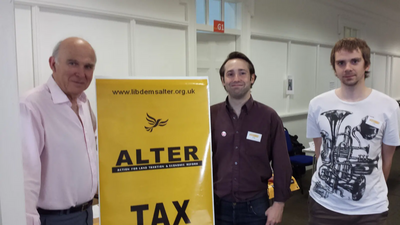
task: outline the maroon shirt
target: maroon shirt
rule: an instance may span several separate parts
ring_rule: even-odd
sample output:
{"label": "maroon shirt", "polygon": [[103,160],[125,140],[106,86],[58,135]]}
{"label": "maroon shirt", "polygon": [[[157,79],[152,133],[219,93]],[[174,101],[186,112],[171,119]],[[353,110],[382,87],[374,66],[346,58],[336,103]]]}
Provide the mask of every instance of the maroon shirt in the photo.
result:
{"label": "maroon shirt", "polygon": [[[290,197],[290,182],[292,170],[288,153],[284,131],[281,119],[273,109],[256,101],[251,98],[242,107],[239,119],[229,104],[228,99],[224,102],[211,106],[212,149],[213,153],[213,167],[214,193],[220,198],[236,202],[241,202],[257,198],[265,194],[268,186],[268,180],[272,175],[271,161],[273,161],[275,201],[284,202]],[[260,142],[247,139],[248,132],[251,132],[262,135]]]}

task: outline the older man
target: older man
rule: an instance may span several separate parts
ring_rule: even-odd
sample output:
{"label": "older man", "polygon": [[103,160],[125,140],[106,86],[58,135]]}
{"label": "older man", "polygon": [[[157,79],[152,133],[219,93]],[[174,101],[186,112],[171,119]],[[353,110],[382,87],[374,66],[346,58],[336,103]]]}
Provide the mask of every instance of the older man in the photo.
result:
{"label": "older man", "polygon": [[84,92],[91,83],[96,62],[96,56],[94,50],[88,42],[80,38],[71,37],[59,42],[55,47],[52,55],[48,60],[53,73],[46,83],[33,89],[22,98],[20,104],[22,131],[22,139],[27,225],[84,225],[93,224],[93,218],[91,204],[93,198],[97,190],[98,181],[97,156],[94,130],[95,126],[88,100]]}

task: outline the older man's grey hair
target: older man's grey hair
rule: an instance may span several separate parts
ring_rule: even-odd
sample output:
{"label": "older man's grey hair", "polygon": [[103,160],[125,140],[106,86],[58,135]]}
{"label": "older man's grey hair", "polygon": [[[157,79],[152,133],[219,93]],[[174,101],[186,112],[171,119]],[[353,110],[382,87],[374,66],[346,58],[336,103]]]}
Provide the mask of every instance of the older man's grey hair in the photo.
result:
{"label": "older man's grey hair", "polygon": [[54,58],[56,63],[58,63],[58,55],[60,47],[61,44],[63,40],[62,40],[58,42],[55,46],[52,53],[52,57]]}
{"label": "older man's grey hair", "polygon": [[[52,53],[52,57],[54,58],[56,63],[60,63],[58,61],[58,57],[59,51],[61,44],[65,39],[60,41],[55,45],[55,46]],[[97,62],[97,57],[94,49],[92,48],[95,54],[95,62]],[[88,43],[86,40],[82,39],[83,40]]]}

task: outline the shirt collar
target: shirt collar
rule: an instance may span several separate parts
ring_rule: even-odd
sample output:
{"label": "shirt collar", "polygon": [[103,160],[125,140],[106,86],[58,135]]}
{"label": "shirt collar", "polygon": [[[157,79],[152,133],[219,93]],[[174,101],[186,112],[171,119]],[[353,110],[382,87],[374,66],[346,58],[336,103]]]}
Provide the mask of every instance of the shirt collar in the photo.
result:
{"label": "shirt collar", "polygon": [[[251,94],[250,97],[248,101],[242,106],[242,112],[244,109],[247,113],[248,112],[252,109],[254,100],[253,99]],[[231,111],[233,110],[229,103],[229,100],[227,95],[225,102],[226,108]]]}
{"label": "shirt collar", "polygon": [[[67,96],[61,89],[55,81],[53,77],[51,75],[46,84],[49,89],[52,99],[54,104],[58,104],[63,103],[70,102],[69,98]],[[83,92],[78,98],[78,102],[83,102],[84,104],[87,100],[87,97],[85,93]]]}

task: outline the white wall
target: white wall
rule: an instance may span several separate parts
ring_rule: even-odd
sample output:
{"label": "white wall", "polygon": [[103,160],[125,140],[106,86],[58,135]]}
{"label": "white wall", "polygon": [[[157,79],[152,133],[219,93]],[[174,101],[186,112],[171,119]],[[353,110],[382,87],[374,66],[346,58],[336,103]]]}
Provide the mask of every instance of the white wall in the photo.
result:
{"label": "white wall", "polygon": [[[254,61],[259,81],[263,81],[262,90],[258,89],[257,82],[252,93],[262,102],[275,108],[283,118],[284,124],[291,133],[299,135],[300,142],[307,146],[309,140],[305,136],[308,102],[315,96],[340,85],[331,67],[329,59],[332,46],[343,34],[342,30],[344,25],[354,27],[361,30],[361,38],[365,39],[371,48],[372,54],[371,76],[366,80],[365,84],[400,100],[400,92],[398,88],[400,84],[400,30],[398,26],[400,19],[400,3],[394,0],[382,1],[377,4],[373,0],[355,1],[347,1],[309,0],[299,1],[295,0],[271,1],[256,0],[251,25],[251,57]],[[287,75],[293,76],[295,94],[291,96],[286,95],[282,87]]]}
{"label": "white wall", "polygon": [[286,95],[283,94],[284,90],[284,81],[287,73],[288,61],[288,43],[282,41],[278,41],[265,39],[253,39],[251,41],[251,58],[254,65],[257,78],[255,83],[253,86],[252,94],[255,99],[274,108],[277,112],[284,113],[287,107],[286,100]]}
{"label": "white wall", "polygon": [[[364,29],[361,37],[366,40],[371,48],[376,51],[385,52],[400,55],[400,43],[397,41],[400,36],[400,31],[397,26],[400,21],[400,3],[396,0],[377,1],[371,0],[356,0],[352,1],[340,0],[333,1],[327,0],[307,0],[299,1],[295,0],[273,1],[256,0],[254,16],[251,23],[252,32],[256,32],[267,33],[271,35],[282,36],[322,43],[334,44],[338,39],[338,26],[344,22],[349,21],[353,24],[357,24]],[[398,6],[393,8],[389,3]]]}
{"label": "white wall", "polygon": [[197,76],[208,76],[210,84],[209,86],[210,92],[210,104],[212,105],[224,101],[226,97],[226,93],[221,82],[219,72],[220,67],[225,60],[228,53],[236,50],[236,36],[232,35],[220,34],[215,34],[197,33]]}
{"label": "white wall", "polygon": [[[178,0],[108,0],[84,0],[86,1],[78,0],[46,0],[45,6],[50,4],[58,7],[61,6],[71,7],[88,11],[102,12],[113,13],[120,15],[124,15],[129,16],[134,15],[143,19],[148,18],[159,20],[179,21],[183,22],[186,21],[186,1]],[[43,2],[31,0],[27,0],[26,2],[43,3]]]}
{"label": "white wall", "polygon": [[13,2],[6,0],[0,0],[0,28],[1,32],[0,39],[0,100],[1,104],[0,115],[0,225],[26,225],[25,214],[23,184],[23,174],[22,165],[21,146],[19,130],[19,114],[17,72],[17,62],[15,44],[16,41],[15,36]]}
{"label": "white wall", "polygon": [[[116,77],[139,76],[186,76],[189,70],[188,66],[190,57],[187,49],[189,36],[188,31],[188,4],[178,0],[160,1],[93,1],[68,1],[55,0],[46,2],[32,1],[16,1],[15,14],[16,23],[19,89],[20,94],[38,85],[45,83],[52,74],[48,64],[48,60],[53,48],[58,41],[70,36],[82,37],[91,43],[97,53],[97,63],[94,76],[111,76]],[[95,82],[93,82],[86,92],[94,108],[96,108],[95,89]]]}
{"label": "white wall", "polygon": [[[133,76],[184,76],[188,74],[192,50],[187,50],[190,45],[187,40],[192,40],[195,35],[195,30],[189,33],[188,23],[194,18],[187,15],[192,3],[178,0],[160,1],[155,0],[137,1],[97,1],[44,1],[26,0],[18,1],[0,0],[0,26],[2,34],[0,38],[0,75],[3,79],[0,83],[0,97],[2,105],[0,120],[0,199],[0,225],[25,225],[24,200],[22,170],[22,163],[19,130],[18,95],[47,81],[51,73],[47,62],[54,46],[58,41],[70,36],[78,36],[86,39],[93,45],[98,57],[95,75],[120,77]],[[94,81],[87,91],[88,96],[94,108],[96,107]],[[192,72],[192,76],[197,75]]]}
{"label": "white wall", "polygon": [[[342,29],[344,25],[356,27],[361,30],[361,37],[367,41],[374,53],[372,57],[371,75],[366,84],[395,98],[400,98],[400,94],[396,86],[400,79],[399,63],[400,47],[400,30],[396,28],[400,19],[400,5],[394,0],[388,0],[379,4],[372,0],[357,1],[299,0],[272,1],[258,0],[248,1],[240,5],[241,19],[239,23],[242,29],[238,31],[228,31],[237,37],[226,35],[208,37],[204,34],[196,35],[195,10],[194,0],[142,0],[126,1],[96,0],[80,1],[52,0],[45,2],[26,0],[16,2],[16,18],[19,88],[20,93],[46,81],[50,74],[47,61],[53,47],[57,41],[68,36],[78,36],[86,38],[95,47],[98,57],[98,62],[95,75],[122,77],[127,76],[186,76],[205,75],[210,77],[211,102],[215,103],[224,99],[225,93],[220,84],[217,71],[218,65],[206,65],[205,61],[222,62],[224,56],[234,49],[247,53],[254,62],[258,78],[252,91],[254,98],[274,108],[283,118],[304,115],[285,124],[291,132],[295,129],[302,143],[309,142],[305,137],[305,117],[309,101],[313,96],[339,86],[339,82],[335,78],[329,62],[330,49],[342,35]],[[286,79],[288,75],[293,76],[295,92],[293,96],[286,95],[284,89]],[[96,108],[94,84],[86,92]],[[213,31],[203,26],[200,30]],[[209,49],[213,45],[218,47]]]}
{"label": "white wall", "polygon": [[[237,30],[227,29],[228,35],[212,35],[196,34],[197,30],[212,31],[212,27],[196,25],[195,0],[46,0],[15,0],[16,42],[19,94],[45,82],[51,74],[47,61],[56,42],[69,36],[78,36],[87,39],[95,48],[98,60],[95,75],[120,77],[135,76],[210,76],[211,102],[215,103],[223,100],[226,95],[220,82],[217,68],[229,52],[235,49],[245,52],[254,62],[258,78],[252,90],[254,98],[276,109],[283,119],[284,124],[291,133],[299,135],[301,143],[307,145],[308,141],[305,137],[306,117],[308,102],[313,96],[339,86],[329,63],[330,49],[341,36],[343,25],[353,26],[361,30],[361,37],[367,41],[373,51],[371,70],[371,75],[366,84],[400,100],[400,63],[400,3],[396,0],[377,1],[373,0],[357,0],[353,1],[341,0],[290,0],[280,1],[248,0],[241,4],[238,11],[242,14],[238,22],[241,28]],[[291,96],[286,95],[284,89],[286,79],[288,75],[293,76],[295,94]],[[94,84],[86,92],[96,108]],[[2,53],[8,56],[14,54],[11,48],[6,53]],[[0,8],[11,14],[10,9]],[[1,126],[1,133],[8,132]],[[17,102],[15,93],[13,101]],[[0,19],[4,23],[3,15]]]}

